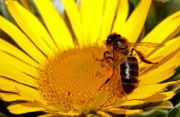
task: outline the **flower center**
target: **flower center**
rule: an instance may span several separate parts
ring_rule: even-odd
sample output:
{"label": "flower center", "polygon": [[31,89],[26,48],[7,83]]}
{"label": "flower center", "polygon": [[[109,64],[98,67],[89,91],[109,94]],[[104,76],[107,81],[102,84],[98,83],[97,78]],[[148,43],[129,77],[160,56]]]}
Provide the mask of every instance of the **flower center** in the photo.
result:
{"label": "flower center", "polygon": [[92,46],[93,47],[88,47],[80,49],[80,48],[69,50],[62,52],[49,59],[40,71],[39,74],[38,81],[39,89],[41,93],[48,101],[57,103],[62,105],[69,109],[73,108],[72,104],[78,104],[83,105],[89,107],[91,103],[101,91],[105,91],[107,92],[109,96],[108,100],[109,100],[106,105],[111,105],[112,102],[113,104],[112,97],[114,101],[115,100],[119,98],[121,98],[122,94],[120,82],[120,78],[119,76],[112,79],[113,71],[113,67],[109,66],[108,63],[103,63],[99,60],[103,58],[103,52],[106,50],[104,49],[105,48]]}

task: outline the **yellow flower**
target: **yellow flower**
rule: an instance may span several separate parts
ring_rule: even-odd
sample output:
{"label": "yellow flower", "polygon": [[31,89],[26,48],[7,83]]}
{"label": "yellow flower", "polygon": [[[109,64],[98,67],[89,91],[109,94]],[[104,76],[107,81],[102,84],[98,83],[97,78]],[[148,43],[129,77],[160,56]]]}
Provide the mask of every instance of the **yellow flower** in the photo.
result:
{"label": "yellow flower", "polygon": [[92,1],[90,0],[82,0],[79,9],[73,0],[63,0],[63,4],[65,8],[69,22],[59,15],[49,0],[33,0],[42,17],[42,22],[28,10],[22,6],[15,0],[5,0],[8,10],[17,24],[12,23],[0,15],[0,29],[6,33],[17,43],[18,47],[11,44],[3,39],[0,39],[0,96],[4,101],[13,102],[8,107],[9,111],[15,114],[21,114],[30,112],[45,111],[47,114],[41,116],[61,116],[59,115],[68,116],[94,114],[110,117],[112,113],[117,114],[130,114],[139,113],[150,108],[156,108],[152,106],[143,108],[137,105],[141,105],[159,102],[169,104],[168,100],[174,96],[176,90],[179,85],[179,81],[161,83],[174,74],[176,68],[180,63],[178,57],[180,57],[179,42],[180,44],[180,36],[177,35],[180,29],[180,11],[174,13],[159,24],[148,34],[143,38],[142,42],[160,43],[165,46],[146,50],[145,56],[149,60],[159,62],[158,64],[146,65],[139,60],[140,71],[138,87],[132,93],[128,94],[124,94],[122,87],[119,74],[115,75],[101,88],[108,78],[112,76],[112,72],[116,74],[115,70],[111,71],[107,66],[103,67],[97,59],[103,58],[103,52],[107,50],[103,42],[111,32],[116,32],[127,38],[129,42],[136,42],[142,31],[151,4],[151,0],[141,0],[130,16],[128,17],[128,0],[105,0]]}

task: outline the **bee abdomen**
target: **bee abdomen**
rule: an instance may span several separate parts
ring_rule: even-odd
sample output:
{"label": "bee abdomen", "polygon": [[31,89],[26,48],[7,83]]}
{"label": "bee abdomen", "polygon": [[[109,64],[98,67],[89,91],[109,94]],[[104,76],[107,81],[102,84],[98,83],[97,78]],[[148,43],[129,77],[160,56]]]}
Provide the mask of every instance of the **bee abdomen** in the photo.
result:
{"label": "bee abdomen", "polygon": [[122,64],[120,65],[120,69],[121,71],[120,72],[122,84],[123,88],[126,93],[130,93],[131,92],[135,89],[138,82],[138,72],[139,68],[137,59],[134,57],[128,57],[126,61]]}

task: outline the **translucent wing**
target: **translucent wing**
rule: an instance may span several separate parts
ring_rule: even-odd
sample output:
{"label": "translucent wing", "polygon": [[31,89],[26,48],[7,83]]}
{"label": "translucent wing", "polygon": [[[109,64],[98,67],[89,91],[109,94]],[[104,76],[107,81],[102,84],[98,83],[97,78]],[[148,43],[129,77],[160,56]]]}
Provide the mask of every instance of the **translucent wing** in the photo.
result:
{"label": "translucent wing", "polygon": [[145,54],[146,53],[148,52],[150,48],[153,49],[164,47],[164,44],[157,43],[145,42],[142,42],[138,43],[129,43],[129,46],[133,48],[137,48],[135,49],[138,50]]}
{"label": "translucent wing", "polygon": [[130,46],[135,46],[133,47],[140,46],[144,46],[152,48],[155,47],[163,47],[165,45],[157,43],[145,42],[141,42],[139,43],[129,43]]}

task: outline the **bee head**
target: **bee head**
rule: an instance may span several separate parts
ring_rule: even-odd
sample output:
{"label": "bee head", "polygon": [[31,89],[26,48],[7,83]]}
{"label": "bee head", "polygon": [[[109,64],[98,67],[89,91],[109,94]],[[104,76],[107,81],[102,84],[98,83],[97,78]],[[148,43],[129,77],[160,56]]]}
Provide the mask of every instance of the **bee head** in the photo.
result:
{"label": "bee head", "polygon": [[119,34],[113,33],[109,35],[105,43],[106,43],[107,46],[113,46],[114,41],[121,38],[121,36]]}

